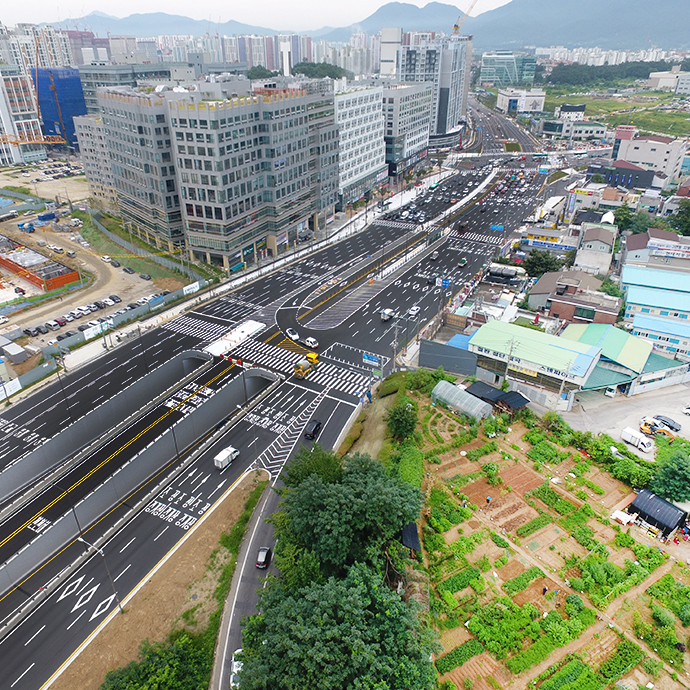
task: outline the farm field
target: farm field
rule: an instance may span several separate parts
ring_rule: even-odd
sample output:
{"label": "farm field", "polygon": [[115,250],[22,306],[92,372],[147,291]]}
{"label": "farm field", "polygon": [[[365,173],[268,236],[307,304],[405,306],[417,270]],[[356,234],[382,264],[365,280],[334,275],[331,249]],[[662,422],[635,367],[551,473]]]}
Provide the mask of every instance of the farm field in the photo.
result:
{"label": "farm field", "polygon": [[[639,526],[623,527],[610,521],[610,514],[630,504],[636,496],[629,485],[609,474],[610,469],[573,445],[577,440],[555,415],[545,423],[530,413],[486,418],[482,423],[431,405],[427,394],[410,389],[396,393],[416,402],[418,410],[416,449],[403,449],[399,457],[401,475],[409,470],[414,454],[424,467],[419,476],[425,502],[420,528],[423,550],[415,569],[428,579],[428,608],[443,649],[434,660],[443,688],[525,688],[596,690],[610,686],[637,688],[649,684],[664,690],[687,687],[690,658],[685,650],[690,622],[690,568],[686,567],[679,547],[663,545]],[[379,457],[386,463],[397,461],[385,447]]]}

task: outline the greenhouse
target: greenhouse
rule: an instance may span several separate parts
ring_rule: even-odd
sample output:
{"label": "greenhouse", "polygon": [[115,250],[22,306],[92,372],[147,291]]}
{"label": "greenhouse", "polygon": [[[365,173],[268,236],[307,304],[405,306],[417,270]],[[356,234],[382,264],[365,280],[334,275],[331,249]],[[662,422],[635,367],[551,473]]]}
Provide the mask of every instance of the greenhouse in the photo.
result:
{"label": "greenhouse", "polygon": [[450,409],[458,414],[466,414],[475,418],[480,419],[492,415],[492,406],[449,382],[442,379],[433,389],[431,395],[431,400],[433,404],[443,403]]}

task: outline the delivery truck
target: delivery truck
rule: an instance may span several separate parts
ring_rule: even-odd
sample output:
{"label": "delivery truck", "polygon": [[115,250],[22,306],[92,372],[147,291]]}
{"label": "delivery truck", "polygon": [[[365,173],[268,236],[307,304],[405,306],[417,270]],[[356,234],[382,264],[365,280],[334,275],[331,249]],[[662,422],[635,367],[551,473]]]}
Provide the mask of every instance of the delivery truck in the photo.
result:
{"label": "delivery truck", "polygon": [[635,447],[644,452],[650,452],[653,448],[654,443],[640,432],[630,427],[625,427],[621,432],[621,439],[625,442]]}
{"label": "delivery truck", "polygon": [[387,308],[382,310],[380,315],[381,321],[388,321],[392,319],[395,315],[395,311],[392,309]]}
{"label": "delivery truck", "polygon": [[240,451],[232,446],[228,446],[217,454],[214,458],[214,464],[217,469],[222,470],[229,466],[235,458],[239,457]]}

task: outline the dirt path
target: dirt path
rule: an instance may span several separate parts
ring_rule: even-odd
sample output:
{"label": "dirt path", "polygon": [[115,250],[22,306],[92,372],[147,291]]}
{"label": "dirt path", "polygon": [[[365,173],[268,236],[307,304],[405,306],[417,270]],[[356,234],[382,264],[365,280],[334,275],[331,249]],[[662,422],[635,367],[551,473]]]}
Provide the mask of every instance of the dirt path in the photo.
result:
{"label": "dirt path", "polygon": [[383,398],[374,395],[372,402],[366,409],[367,415],[363,425],[363,430],[361,436],[352,446],[350,453],[354,453],[358,452],[365,453],[376,459],[384,443],[386,434],[386,428],[385,415],[392,406],[396,396],[390,395]]}
{"label": "dirt path", "polygon": [[[209,574],[208,566],[218,545],[221,533],[229,530],[239,517],[249,494],[261,477],[251,474],[242,481],[220,506],[192,531],[187,540],[126,605],[124,615],[117,615],[65,670],[52,686],[53,690],[97,690],[103,682],[107,672],[136,659],[140,643],[145,639],[152,641],[163,641],[184,612],[198,604],[210,603],[216,580],[204,576]],[[195,611],[196,620],[204,621],[203,611]],[[224,564],[214,559],[212,573]]]}

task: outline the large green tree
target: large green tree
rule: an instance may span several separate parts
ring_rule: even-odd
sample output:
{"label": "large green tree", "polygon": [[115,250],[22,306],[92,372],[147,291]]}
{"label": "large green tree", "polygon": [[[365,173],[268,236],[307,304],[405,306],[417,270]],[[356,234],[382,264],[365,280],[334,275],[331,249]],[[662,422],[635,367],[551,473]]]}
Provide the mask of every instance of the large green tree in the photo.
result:
{"label": "large green tree", "polygon": [[344,579],[329,578],[324,584],[313,583],[294,592],[285,590],[279,580],[270,581],[260,593],[260,613],[249,618],[243,633],[243,667],[239,677],[243,690],[429,690],[435,686],[435,673],[429,657],[435,648],[429,629],[421,627],[414,608],[385,586],[381,575],[370,568],[359,564],[351,567]]}
{"label": "large green tree", "polygon": [[317,444],[311,447],[303,445],[287,466],[282,476],[283,482],[287,487],[296,487],[307,478],[313,475],[317,475],[326,483],[340,482],[343,472],[342,460],[332,451],[325,450]]}
{"label": "large green tree", "polygon": [[267,79],[277,75],[277,72],[273,72],[262,66],[258,65],[251,68],[247,71],[247,77],[250,79]]}
{"label": "large green tree", "polygon": [[620,232],[630,229],[633,219],[633,213],[628,204],[625,201],[615,212],[615,220]]}
{"label": "large green tree", "polygon": [[523,263],[523,267],[529,276],[539,278],[545,273],[550,272],[557,271],[561,269],[564,263],[563,259],[553,255],[547,250],[532,250]]}
{"label": "large green tree", "polygon": [[385,418],[390,432],[395,439],[402,441],[412,436],[415,432],[417,421],[417,411],[412,403],[403,400],[390,409]]}
{"label": "large green tree", "polygon": [[275,525],[277,541],[276,558],[279,569],[287,573],[294,585],[304,582],[304,574],[316,573],[315,564],[320,564],[321,573],[326,577],[343,575],[347,567],[358,561],[380,567],[385,557],[385,547],[400,531],[404,525],[418,518],[421,507],[421,496],[418,490],[397,478],[388,475],[382,464],[363,454],[356,454],[347,460],[341,481],[328,483],[318,474],[313,474],[285,493],[280,511],[271,518]]}
{"label": "large green tree", "polygon": [[669,218],[669,223],[676,231],[685,236],[690,235],[690,199],[681,199],[681,201],[677,212]]}
{"label": "large green tree", "polygon": [[668,457],[660,466],[650,485],[651,490],[663,497],[673,501],[686,501],[690,499],[690,457],[683,452],[679,450]]}

